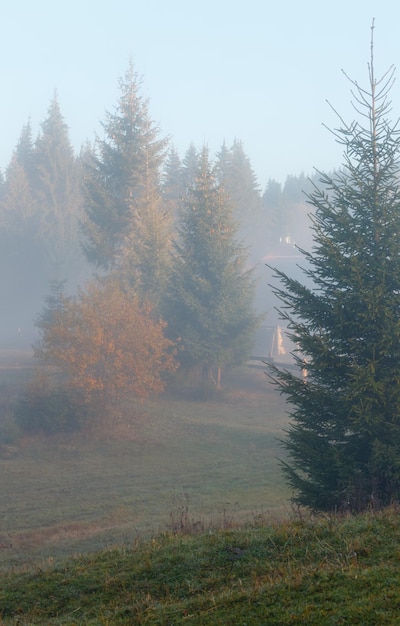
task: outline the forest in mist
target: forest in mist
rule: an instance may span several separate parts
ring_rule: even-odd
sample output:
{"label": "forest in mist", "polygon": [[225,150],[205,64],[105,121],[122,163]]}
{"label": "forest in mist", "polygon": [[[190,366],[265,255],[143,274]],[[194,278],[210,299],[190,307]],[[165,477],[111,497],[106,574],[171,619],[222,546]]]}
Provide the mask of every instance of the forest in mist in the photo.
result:
{"label": "forest in mist", "polygon": [[[151,120],[147,101],[141,95],[141,80],[131,65],[120,81],[120,97],[112,112],[106,112],[102,125],[103,135],[96,138],[92,145],[83,145],[78,155],[73,151],[57,94],[53,96],[37,137],[33,136],[30,120],[23,127],[7,167],[0,180],[0,268],[3,291],[0,307],[0,343],[2,347],[29,346],[37,339],[36,323],[53,284],[59,284],[67,294],[75,294],[93,274],[103,277],[118,268],[130,268],[131,282],[142,287],[150,298],[160,299],[168,272],[181,237],[185,210],[196,193],[196,180],[207,173],[213,189],[222,193],[229,216],[231,238],[240,245],[243,268],[252,268],[255,281],[254,304],[257,313],[266,313],[267,323],[274,323],[273,305],[268,284],[272,276],[265,263],[289,266],[295,271],[297,252],[293,244],[306,248],[310,246],[309,207],[305,193],[313,183],[304,175],[289,175],[283,185],[271,179],[262,190],[240,138],[228,146],[221,137],[221,147],[215,155],[210,155],[206,146],[188,145],[186,153],[179,156],[173,145],[173,138],[162,137],[156,124]],[[265,145],[265,151],[273,150],[273,146]]]}

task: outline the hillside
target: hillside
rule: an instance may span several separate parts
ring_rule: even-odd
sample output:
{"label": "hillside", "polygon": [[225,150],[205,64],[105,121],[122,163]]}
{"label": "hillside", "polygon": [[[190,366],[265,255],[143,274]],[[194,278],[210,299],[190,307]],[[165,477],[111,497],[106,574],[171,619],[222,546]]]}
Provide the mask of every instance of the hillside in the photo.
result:
{"label": "hillside", "polygon": [[397,509],[344,518],[325,517],[305,518],[299,515],[289,522],[199,534],[162,534],[151,540],[137,542],[129,548],[107,550],[88,556],[4,576],[0,593],[0,603],[4,624],[93,625],[130,624],[263,625],[303,624],[307,625],[342,624],[383,625],[400,623],[400,553],[399,549],[400,521]]}

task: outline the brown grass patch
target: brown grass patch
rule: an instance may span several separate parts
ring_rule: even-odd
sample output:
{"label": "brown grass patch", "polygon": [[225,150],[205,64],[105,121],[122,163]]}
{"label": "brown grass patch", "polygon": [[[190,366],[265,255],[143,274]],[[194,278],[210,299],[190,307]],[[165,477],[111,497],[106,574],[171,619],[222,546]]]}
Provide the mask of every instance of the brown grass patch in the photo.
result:
{"label": "brown grass patch", "polygon": [[88,539],[107,532],[113,529],[132,528],[132,522],[130,513],[121,508],[103,517],[92,521],[70,521],[36,529],[28,529],[14,533],[10,532],[0,534],[0,552],[4,551],[15,552],[20,554],[34,550],[36,551],[45,547],[58,546],[62,543],[67,543],[76,540]]}

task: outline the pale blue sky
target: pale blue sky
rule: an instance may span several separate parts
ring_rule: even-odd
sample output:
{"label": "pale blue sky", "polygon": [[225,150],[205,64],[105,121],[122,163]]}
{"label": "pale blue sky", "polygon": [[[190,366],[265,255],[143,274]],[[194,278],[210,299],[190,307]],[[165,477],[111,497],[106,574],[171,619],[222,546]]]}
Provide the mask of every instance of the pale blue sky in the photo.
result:
{"label": "pale blue sky", "polygon": [[[10,0],[1,12],[0,58],[2,85],[0,104],[0,169],[6,167],[24,124],[30,119],[35,137],[56,88],[61,107],[75,150],[98,132],[106,110],[112,111],[118,99],[118,79],[125,71],[132,55],[137,72],[143,76],[143,91],[150,101],[150,113],[164,135],[170,135],[181,156],[192,141],[200,147],[206,142],[213,154],[225,140],[229,146],[235,138],[242,140],[262,188],[271,177],[283,183],[288,175],[311,174],[314,167],[327,171],[341,164],[341,150],[322,123],[335,127],[336,119],[326,102],[330,101],[347,121],[355,116],[350,105],[350,87],[340,69],[365,85],[370,51],[370,25],[375,16],[375,64],[377,73],[382,73],[392,64],[400,66],[400,5],[397,1],[339,0],[329,3],[313,0],[245,0],[205,0],[193,3],[188,0],[67,0]],[[400,115],[400,75],[392,92],[394,119]]]}

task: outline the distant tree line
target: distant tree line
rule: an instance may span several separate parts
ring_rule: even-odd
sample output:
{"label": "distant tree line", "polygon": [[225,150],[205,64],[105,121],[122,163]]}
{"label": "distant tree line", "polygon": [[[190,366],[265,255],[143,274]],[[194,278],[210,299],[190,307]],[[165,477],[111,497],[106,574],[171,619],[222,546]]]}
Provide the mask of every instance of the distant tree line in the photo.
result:
{"label": "distant tree line", "polygon": [[[196,373],[202,385],[219,387],[222,369],[242,362],[248,357],[262,311],[255,309],[256,284],[263,257],[279,240],[292,233],[306,233],[304,215],[308,211],[303,189],[308,183],[304,176],[288,178],[284,186],[270,180],[263,194],[242,144],[238,139],[229,147],[224,143],[213,159],[206,146],[190,145],[182,159],[150,117],[148,101],[141,94],[142,81],[131,62],[119,84],[120,96],[113,112],[107,112],[102,123],[103,134],[82,148],[79,155],[74,154],[56,93],[35,140],[29,122],[24,127],[0,186],[0,270],[3,287],[2,316],[6,330],[38,328],[37,356],[61,368],[68,360],[88,388],[99,389],[106,362],[118,353],[120,370],[128,366],[123,350],[132,350],[131,338],[108,333],[119,307],[124,311],[127,298],[131,303],[132,317],[124,317],[130,334],[147,314],[163,335],[167,352],[173,345],[174,361],[184,371]],[[155,381],[164,369],[175,369],[171,359],[155,355],[149,339],[148,350],[141,353],[143,368],[146,359],[158,362],[159,372],[153,372]],[[123,382],[140,396],[146,395],[143,384],[135,386],[131,380]],[[82,346],[82,363],[73,344]],[[89,337],[92,342],[91,350],[83,350]],[[89,311],[89,302],[97,301],[98,306]],[[148,379],[148,390],[158,387]],[[87,338],[79,334],[86,327]],[[43,312],[43,297],[48,301]]]}
{"label": "distant tree line", "polygon": [[[148,104],[141,96],[141,81],[131,65],[120,83],[120,98],[113,113],[107,113],[103,122],[104,137],[98,137],[93,145],[84,145],[79,154],[74,154],[57,96],[54,95],[37,137],[33,137],[31,123],[25,124],[6,170],[0,177],[0,273],[3,292],[0,308],[1,323],[0,342],[13,337],[19,326],[31,340],[33,319],[40,309],[50,280],[67,280],[67,288],[73,292],[91,273],[94,265],[103,269],[117,262],[115,246],[120,246],[121,239],[143,240],[138,230],[148,227],[142,213],[153,214],[153,236],[157,238],[163,230],[170,239],[170,246],[179,221],[184,199],[195,179],[197,167],[202,150],[191,144],[182,159],[169,141],[161,136],[149,117]],[[289,176],[284,186],[271,179],[263,193],[241,141],[236,139],[230,147],[223,143],[213,163],[215,179],[228,196],[236,226],[236,238],[246,246],[249,264],[256,265],[281,238],[301,232],[306,237],[307,229],[305,216],[309,210],[303,191],[309,183],[305,176]],[[167,268],[163,254],[168,255],[166,246],[154,255],[148,241],[145,248],[139,252],[137,245],[125,248],[126,265],[134,262],[132,256],[141,254],[141,263],[136,265],[136,281],[140,280],[140,265],[146,268],[146,281],[152,281],[154,294],[162,291],[159,280],[164,280]],[[97,231],[102,216],[109,221],[103,232]],[[108,189],[100,190],[99,183],[107,181]],[[146,193],[146,204],[138,206]],[[138,207],[133,218],[133,203]]]}

